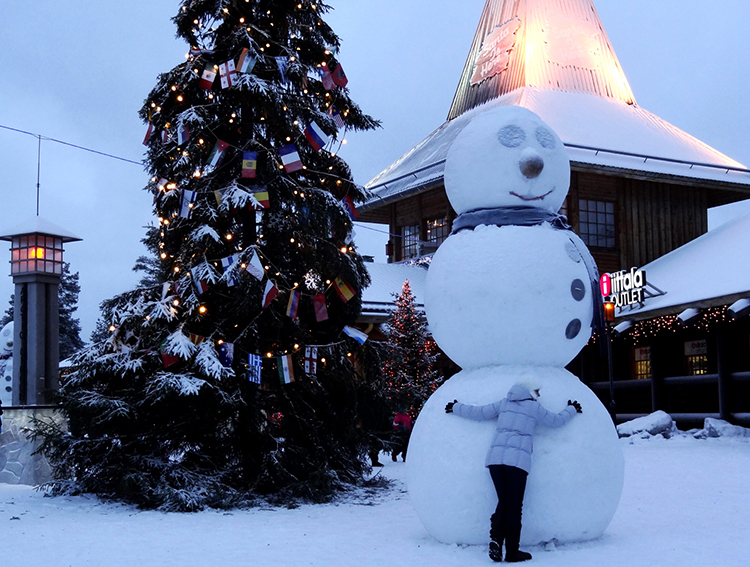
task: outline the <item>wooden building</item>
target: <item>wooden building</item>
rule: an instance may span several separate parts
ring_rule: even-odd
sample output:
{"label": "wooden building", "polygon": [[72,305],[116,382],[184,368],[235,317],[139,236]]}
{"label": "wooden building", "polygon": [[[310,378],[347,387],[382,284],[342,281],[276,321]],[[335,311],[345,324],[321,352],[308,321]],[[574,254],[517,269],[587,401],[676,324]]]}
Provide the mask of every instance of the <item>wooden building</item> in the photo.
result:
{"label": "wooden building", "polygon": [[[600,272],[615,272],[649,264],[707,232],[708,208],[750,198],[750,169],[640,107],[637,102],[591,0],[487,0],[446,121],[366,185],[374,197],[360,207],[360,221],[389,224],[388,261],[398,263],[433,253],[449,235],[456,215],[446,196],[443,181],[445,158],[452,142],[469,121],[491,107],[517,105],[535,112],[559,134],[567,149],[571,165],[571,187],[562,212],[593,253]],[[659,348],[653,381],[647,341],[620,340],[615,347],[615,365],[618,397],[629,417],[660,409],[697,416],[701,392],[665,401],[662,377],[681,381],[683,354],[673,355],[688,341],[701,340],[699,331],[687,328],[668,349]],[[606,405],[609,399],[607,363],[592,344],[567,367],[598,392]],[[721,374],[716,357],[695,364],[716,379]],[[717,402],[702,411],[708,415],[731,415],[725,404],[720,413]],[[750,372],[750,359],[736,368]],[[704,342],[695,349],[704,351]]]}
{"label": "wooden building", "polygon": [[360,221],[389,224],[393,236],[388,248],[389,262],[398,262],[434,252],[450,232],[455,215],[447,199],[443,184],[443,168],[449,146],[468,121],[484,110],[503,105],[519,105],[534,111],[557,132],[567,147],[571,163],[571,186],[563,212],[590,248],[601,271],[608,272],[645,264],[706,232],[708,208],[750,197],[750,172],[744,166],[638,106],[591,0],[487,0],[446,122],[367,185],[374,197],[360,207]]}

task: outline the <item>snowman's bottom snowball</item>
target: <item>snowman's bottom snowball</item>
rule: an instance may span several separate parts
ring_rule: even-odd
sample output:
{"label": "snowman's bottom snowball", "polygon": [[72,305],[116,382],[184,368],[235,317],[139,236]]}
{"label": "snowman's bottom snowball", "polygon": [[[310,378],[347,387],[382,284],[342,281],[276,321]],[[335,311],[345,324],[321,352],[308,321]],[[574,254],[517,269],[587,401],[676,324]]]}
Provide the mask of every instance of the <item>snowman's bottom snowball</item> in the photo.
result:
{"label": "snowman's bottom snowball", "polygon": [[495,420],[476,422],[444,412],[445,405],[454,399],[473,405],[492,403],[505,397],[510,387],[516,383],[532,383],[541,389],[540,403],[550,411],[559,412],[566,406],[568,399],[578,399],[584,410],[561,428],[553,429],[538,425],[535,431],[531,469],[528,477],[523,510],[522,545],[529,545],[556,540],[560,542],[584,541],[599,537],[608,526],[617,508],[622,490],[624,474],[624,461],[615,428],[607,411],[592,391],[564,369],[548,367],[497,366],[462,371],[450,379],[430,397],[417,419],[408,448],[407,479],[409,493],[418,516],[429,533],[443,543],[486,544],[489,540],[490,519],[498,500],[484,461],[495,431]]}

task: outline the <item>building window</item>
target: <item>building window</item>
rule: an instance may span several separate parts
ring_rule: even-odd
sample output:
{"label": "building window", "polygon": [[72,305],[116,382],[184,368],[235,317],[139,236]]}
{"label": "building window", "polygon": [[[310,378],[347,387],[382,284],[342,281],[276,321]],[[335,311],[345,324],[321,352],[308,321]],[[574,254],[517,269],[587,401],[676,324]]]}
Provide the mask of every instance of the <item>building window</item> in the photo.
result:
{"label": "building window", "polygon": [[426,222],[426,241],[431,243],[440,244],[448,237],[450,233],[448,220],[446,216],[441,218],[433,219],[428,219]]}
{"label": "building window", "polygon": [[684,343],[684,350],[686,371],[687,375],[704,375],[708,373],[708,349],[706,340],[696,340],[692,341],[688,341]]}
{"label": "building window", "polygon": [[418,256],[419,229],[419,225],[414,225],[410,226],[406,226],[402,228],[402,259],[414,258]]}
{"label": "building window", "polygon": [[579,230],[581,238],[587,246],[603,248],[615,248],[615,226],[614,203],[610,202],[590,200],[583,199],[579,201]]}
{"label": "building window", "polygon": [[650,347],[635,347],[635,379],[647,379],[651,378],[651,370]]}

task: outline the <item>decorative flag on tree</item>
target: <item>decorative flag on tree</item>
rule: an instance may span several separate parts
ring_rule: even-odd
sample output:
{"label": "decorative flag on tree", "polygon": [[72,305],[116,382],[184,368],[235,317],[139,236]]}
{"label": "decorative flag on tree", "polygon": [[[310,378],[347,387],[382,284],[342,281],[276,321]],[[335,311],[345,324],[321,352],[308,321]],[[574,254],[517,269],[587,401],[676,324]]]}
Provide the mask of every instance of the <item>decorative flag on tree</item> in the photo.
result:
{"label": "decorative flag on tree", "polygon": [[153,123],[149,122],[149,125],[145,136],[143,141],[143,145],[147,145],[152,135],[154,130],[154,126]]}
{"label": "decorative flag on tree", "polygon": [[348,83],[348,79],[345,74],[342,65],[338,64],[336,68],[331,72],[331,76],[334,83],[343,89]]}
{"label": "decorative flag on tree", "polygon": [[234,350],[234,344],[232,343],[223,342],[218,345],[218,357],[220,362],[223,366],[227,368],[231,368],[233,364]]}
{"label": "decorative flag on tree", "polygon": [[317,322],[322,322],[328,319],[328,315],[326,303],[325,295],[321,293],[314,295],[313,301],[316,318]]}
{"label": "decorative flag on tree", "polygon": [[278,367],[280,379],[282,384],[288,384],[295,381],[293,369],[292,355],[283,355],[278,358]]}
{"label": "decorative flag on tree", "polygon": [[263,301],[263,309],[267,308],[268,306],[278,293],[279,291],[272,281],[269,279],[266,284],[264,292]]}
{"label": "decorative flag on tree", "polygon": [[196,345],[200,345],[205,339],[205,337],[195,334],[190,333],[192,334],[189,334],[189,338],[190,342]]}
{"label": "decorative flag on tree", "polygon": [[300,292],[298,291],[291,291],[287,307],[286,314],[292,319],[296,318],[299,304]]}
{"label": "decorative flag on tree", "polygon": [[343,331],[346,335],[350,337],[362,345],[368,338],[367,334],[353,327],[346,325],[348,326],[344,326]]}
{"label": "decorative flag on tree", "polygon": [[257,152],[251,151],[243,152],[242,171],[241,178],[256,178],[257,166]]}
{"label": "decorative flag on tree", "polygon": [[167,339],[164,339],[160,346],[160,355],[165,369],[175,364],[179,361],[179,357],[165,352],[164,349],[164,345]]}
{"label": "decorative flag on tree", "polygon": [[346,303],[356,295],[356,290],[349,285],[349,284],[339,277],[336,277],[334,280],[333,286],[342,301]]}
{"label": "decorative flag on tree", "polygon": [[237,254],[224,258],[221,261],[222,267],[225,275],[227,286],[232,287],[238,283],[237,277],[233,273],[227,274],[228,271],[237,260]]}
{"label": "decorative flag on tree", "polygon": [[165,129],[161,131],[161,139],[162,143],[166,143],[168,141],[169,135],[167,130]]}
{"label": "decorative flag on tree", "polygon": [[282,147],[278,150],[283,164],[288,174],[299,170],[303,168],[298,152],[294,143],[292,143]]}
{"label": "decorative flag on tree", "polygon": [[199,295],[207,291],[208,287],[207,282],[199,279],[195,277],[191,270],[192,281]]}
{"label": "decorative flag on tree", "polygon": [[331,104],[329,111],[329,113],[333,119],[336,126],[340,129],[344,128],[345,124],[336,106]]}
{"label": "decorative flag on tree", "polygon": [[251,73],[257,61],[256,55],[251,55],[248,48],[243,48],[237,64],[237,70],[243,73]]}
{"label": "decorative flag on tree", "polygon": [[190,136],[189,127],[186,125],[182,125],[178,130],[178,145],[183,145],[189,140]]}
{"label": "decorative flag on tree", "polygon": [[285,75],[288,64],[288,58],[284,56],[275,57],[276,62],[280,72],[282,83],[287,84],[288,80]]}
{"label": "decorative flag on tree", "polygon": [[253,354],[248,354],[248,379],[252,382],[257,384],[261,384],[262,358],[261,356]]}
{"label": "decorative flag on tree", "polygon": [[191,48],[190,53],[191,56],[196,56],[202,54],[213,54],[215,50],[209,49],[208,49]]}
{"label": "decorative flag on tree", "polygon": [[305,373],[310,374],[316,374],[317,370],[317,347],[306,347],[304,357],[304,369]]}
{"label": "decorative flag on tree", "polygon": [[220,190],[216,190],[213,192],[217,203],[217,205],[221,205],[222,199],[224,194],[226,190],[222,189]]}
{"label": "decorative flag on tree", "polygon": [[253,204],[253,209],[258,210],[270,208],[270,202],[269,195],[267,191],[260,191],[251,194],[257,203],[257,205]]}
{"label": "decorative flag on tree", "polygon": [[206,90],[211,90],[216,76],[216,72],[214,70],[214,64],[208,63],[205,68],[202,74],[199,82],[199,86]]}
{"label": "decorative flag on tree", "polygon": [[359,214],[350,196],[346,195],[340,202],[346,211],[352,221],[356,221],[359,215]]}
{"label": "decorative flag on tree", "polygon": [[304,130],[305,137],[314,149],[319,152],[329,143],[329,139],[323,131],[317,124],[313,122]]}
{"label": "decorative flag on tree", "polygon": [[224,154],[226,149],[229,147],[229,144],[221,140],[218,140],[208,157],[208,165],[213,167],[217,166]]}
{"label": "decorative flag on tree", "polygon": [[261,281],[264,276],[264,270],[259,257],[255,251],[251,251],[251,256],[245,268],[247,272],[257,279]]}
{"label": "decorative flag on tree", "polygon": [[221,86],[225,89],[235,84],[237,76],[236,75],[235,62],[231,59],[226,62],[219,65],[219,70]]}
{"label": "decorative flag on tree", "polygon": [[335,88],[335,84],[327,66],[324,62],[319,68],[319,72],[321,77],[322,84],[326,90],[331,90]]}
{"label": "decorative flag on tree", "polygon": [[187,219],[191,219],[192,211],[195,201],[197,197],[197,192],[185,189],[182,193],[181,199],[180,216]]}

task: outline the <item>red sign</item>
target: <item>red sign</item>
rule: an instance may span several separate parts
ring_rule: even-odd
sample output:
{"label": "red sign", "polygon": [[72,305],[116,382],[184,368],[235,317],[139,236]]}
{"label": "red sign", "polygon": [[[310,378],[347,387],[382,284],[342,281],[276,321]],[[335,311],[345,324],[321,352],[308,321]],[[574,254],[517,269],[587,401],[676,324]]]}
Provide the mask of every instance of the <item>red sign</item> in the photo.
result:
{"label": "red sign", "polygon": [[514,18],[494,28],[485,38],[474,65],[474,73],[471,79],[471,85],[475,84],[500,73],[507,68],[510,57],[510,53],[516,41],[516,33],[521,26],[521,21],[516,15]]}
{"label": "red sign", "polygon": [[603,273],[600,279],[600,286],[602,295],[605,297],[610,296],[612,288],[610,275],[607,273]]}

